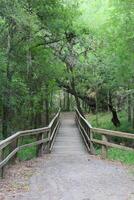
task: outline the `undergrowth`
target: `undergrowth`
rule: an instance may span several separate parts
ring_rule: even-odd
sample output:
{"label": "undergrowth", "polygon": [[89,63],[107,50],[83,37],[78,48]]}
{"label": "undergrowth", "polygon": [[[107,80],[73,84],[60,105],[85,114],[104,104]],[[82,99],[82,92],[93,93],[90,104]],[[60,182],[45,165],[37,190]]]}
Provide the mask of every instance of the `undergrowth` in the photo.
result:
{"label": "undergrowth", "polygon": [[[99,113],[98,116],[98,122],[97,124],[96,115],[92,114],[89,114],[87,117],[88,120],[93,127],[106,129],[111,130],[126,132],[130,133],[134,133],[134,131],[129,122],[127,121],[125,112],[121,112],[118,114],[121,124],[121,126],[117,128],[112,124],[111,119],[111,113]],[[128,164],[134,164],[134,152],[130,151],[127,151],[114,148],[109,148],[108,151],[108,159],[113,160],[117,160],[123,163]],[[115,137],[113,137],[113,141],[115,142],[122,143],[128,142],[128,143],[133,141],[131,140],[123,139]],[[100,154],[101,152],[101,147],[97,145],[97,151],[96,149],[97,154]]]}
{"label": "undergrowth", "polygon": [[[20,151],[19,150],[17,157],[18,155],[19,160],[24,160],[22,161],[27,160],[29,160],[35,157],[36,157],[36,146],[32,146],[30,147],[26,147]],[[21,146],[23,144],[28,144],[35,141],[37,139],[35,138],[24,138],[26,139],[22,139],[24,140],[19,142],[21,142]]]}

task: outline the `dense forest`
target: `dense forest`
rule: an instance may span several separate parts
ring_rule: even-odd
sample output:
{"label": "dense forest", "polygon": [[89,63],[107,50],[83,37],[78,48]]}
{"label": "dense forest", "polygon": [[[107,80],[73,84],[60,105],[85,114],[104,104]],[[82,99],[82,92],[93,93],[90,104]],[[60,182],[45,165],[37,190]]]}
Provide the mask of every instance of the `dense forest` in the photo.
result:
{"label": "dense forest", "polygon": [[[53,114],[60,107],[65,111],[73,110],[76,105],[82,115],[89,112],[96,115],[96,124],[99,124],[99,113],[110,113],[110,117],[109,121],[116,129],[124,125],[122,131],[128,130],[133,133],[134,127],[134,46],[133,42],[134,36],[134,3],[130,0],[74,0],[48,0],[40,0],[36,1],[32,0],[1,0],[0,3],[0,125],[1,139],[9,136],[18,130],[41,127],[48,124]],[[123,122],[120,118],[120,112],[123,117]]]}

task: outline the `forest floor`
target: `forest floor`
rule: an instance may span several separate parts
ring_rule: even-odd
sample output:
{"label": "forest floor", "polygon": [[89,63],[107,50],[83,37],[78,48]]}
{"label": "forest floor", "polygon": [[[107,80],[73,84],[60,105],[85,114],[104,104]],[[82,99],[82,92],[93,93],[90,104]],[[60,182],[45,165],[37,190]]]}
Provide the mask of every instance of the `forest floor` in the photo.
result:
{"label": "forest floor", "polygon": [[0,183],[0,200],[53,200],[118,200],[134,200],[134,169],[116,162],[102,160],[98,157],[86,155],[56,155],[52,154],[50,155],[46,155],[40,158],[35,159],[31,161],[26,161],[15,165],[8,169],[8,173],[4,179]]}

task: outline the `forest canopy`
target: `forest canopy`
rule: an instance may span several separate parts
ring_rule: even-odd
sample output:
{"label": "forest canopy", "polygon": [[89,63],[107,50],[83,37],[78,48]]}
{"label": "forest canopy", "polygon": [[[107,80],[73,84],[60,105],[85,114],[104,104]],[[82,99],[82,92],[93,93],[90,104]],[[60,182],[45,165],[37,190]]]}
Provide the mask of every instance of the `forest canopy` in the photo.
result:
{"label": "forest canopy", "polygon": [[112,117],[112,122],[116,128],[122,124],[117,113],[124,111],[127,120],[134,129],[134,53],[133,55],[134,47],[133,43],[134,33],[134,3],[130,0],[80,0],[74,1],[70,0],[40,0],[36,1],[32,0],[1,0],[0,3],[0,110],[1,138],[5,138],[16,131],[21,129],[41,127],[48,124],[53,113],[61,106],[63,110],[74,110],[75,104],[83,116],[85,112],[92,112],[96,114],[100,112],[110,112]]}

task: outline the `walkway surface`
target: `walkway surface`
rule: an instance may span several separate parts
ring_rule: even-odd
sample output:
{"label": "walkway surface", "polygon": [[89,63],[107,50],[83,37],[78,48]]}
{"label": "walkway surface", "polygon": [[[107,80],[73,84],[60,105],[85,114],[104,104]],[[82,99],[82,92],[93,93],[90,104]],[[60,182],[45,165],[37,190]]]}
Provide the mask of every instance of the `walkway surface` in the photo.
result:
{"label": "walkway surface", "polygon": [[75,118],[74,114],[72,113],[65,113],[61,115],[61,119],[62,119],[61,123],[62,123],[60,128],[55,143],[52,153],[54,154],[75,155],[86,155],[88,153],[86,148],[83,142],[80,134],[79,133],[74,120]]}
{"label": "walkway surface", "polygon": [[51,155],[46,155],[42,158],[40,163],[37,169],[35,174],[30,178],[29,183],[29,191],[15,197],[10,196],[10,200],[14,199],[18,200],[134,200],[134,175],[128,172],[127,168],[119,164],[108,161],[101,160],[93,156],[89,155],[83,143],[76,126],[74,120],[74,116],[69,114],[65,114],[61,116],[62,121],[60,129]]}

